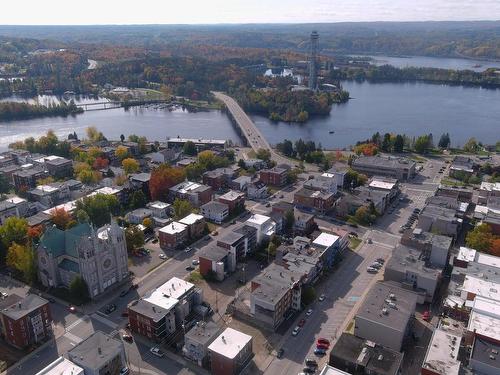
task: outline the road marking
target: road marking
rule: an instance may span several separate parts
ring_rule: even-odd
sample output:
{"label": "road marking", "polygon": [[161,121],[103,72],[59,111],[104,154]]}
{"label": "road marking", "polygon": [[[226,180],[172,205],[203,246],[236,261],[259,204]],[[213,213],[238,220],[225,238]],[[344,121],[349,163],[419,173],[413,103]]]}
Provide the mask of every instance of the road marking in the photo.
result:
{"label": "road marking", "polygon": [[71,324],[69,326],[65,327],[66,331],[69,331],[76,327],[79,324],[85,321],[88,321],[88,316],[84,316],[86,317],[80,318],[78,319]]}
{"label": "road marking", "polygon": [[95,313],[91,315],[91,317],[104,324],[108,326],[113,329],[116,329],[118,325],[115,323]]}

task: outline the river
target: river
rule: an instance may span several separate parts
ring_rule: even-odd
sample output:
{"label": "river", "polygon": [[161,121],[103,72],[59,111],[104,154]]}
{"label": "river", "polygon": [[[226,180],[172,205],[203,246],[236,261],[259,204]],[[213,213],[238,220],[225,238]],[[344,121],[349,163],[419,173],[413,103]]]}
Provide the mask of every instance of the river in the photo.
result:
{"label": "river", "polygon": [[489,68],[500,68],[500,61],[479,60],[455,58],[445,58],[421,56],[399,57],[375,55],[352,55],[350,56],[366,57],[373,58],[372,63],[378,66],[388,64],[398,68],[411,67],[424,67],[459,70],[472,70],[478,72],[484,71]]}
{"label": "river", "polygon": [[[253,115],[253,120],[271,144],[276,144],[286,138],[293,140],[300,138],[321,143],[323,147],[331,149],[348,147],[357,141],[369,138],[375,132],[393,132],[416,136],[426,133],[433,133],[436,141],[442,133],[449,131],[453,147],[463,145],[469,137],[475,137],[480,141],[491,144],[500,140],[500,90],[418,83],[369,83],[343,82],[344,88],[350,92],[352,99],[344,104],[334,105],[329,116],[312,118],[305,124],[273,123],[263,116]],[[84,136],[86,127],[95,126],[109,138],[118,139],[121,134],[128,135],[134,133],[152,140],[164,140],[168,137],[199,137],[232,140],[239,143],[238,136],[227,116],[219,111],[189,113],[181,109],[170,111],[152,106],[86,112],[77,116],[44,118],[0,123],[0,150],[5,150],[10,143],[30,136],[39,137],[52,128],[58,136],[64,137],[75,131],[80,136]],[[61,98],[42,96],[30,101],[42,103],[57,102]],[[104,100],[101,98],[77,98],[76,103],[85,103]],[[26,100],[19,97],[2,100]]]}

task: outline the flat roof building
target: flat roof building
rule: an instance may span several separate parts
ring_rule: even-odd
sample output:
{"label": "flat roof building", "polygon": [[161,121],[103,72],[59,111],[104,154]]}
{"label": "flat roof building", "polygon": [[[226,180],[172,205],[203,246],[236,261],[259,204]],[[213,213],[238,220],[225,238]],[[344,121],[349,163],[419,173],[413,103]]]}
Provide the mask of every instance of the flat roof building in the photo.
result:
{"label": "flat roof building", "polygon": [[459,375],[461,366],[461,362],[458,358],[462,337],[446,330],[444,327],[440,327],[434,330],[430,343],[429,343],[422,367],[422,375]]}
{"label": "flat roof building", "polygon": [[376,175],[395,178],[401,181],[405,181],[412,178],[416,172],[416,163],[410,159],[397,157],[389,157],[377,155],[378,156],[361,156],[355,159],[352,164],[352,168],[358,172],[373,176]]}
{"label": "flat roof building", "polygon": [[84,375],[84,371],[83,369],[67,359],[61,356],[53,362],[43,369],[35,375]]}
{"label": "flat roof building", "polygon": [[251,359],[253,355],[252,349],[253,340],[251,336],[231,328],[227,328],[209,345],[208,349],[210,353],[212,374],[217,375],[234,375],[239,373]]}

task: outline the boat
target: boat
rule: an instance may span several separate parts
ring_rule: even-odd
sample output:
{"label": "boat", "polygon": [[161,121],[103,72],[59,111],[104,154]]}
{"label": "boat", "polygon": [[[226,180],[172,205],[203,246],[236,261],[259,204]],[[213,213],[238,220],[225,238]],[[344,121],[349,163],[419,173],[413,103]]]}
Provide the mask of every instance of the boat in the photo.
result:
{"label": "boat", "polygon": [[333,131],[329,131],[329,134],[333,134],[336,133],[332,130]]}

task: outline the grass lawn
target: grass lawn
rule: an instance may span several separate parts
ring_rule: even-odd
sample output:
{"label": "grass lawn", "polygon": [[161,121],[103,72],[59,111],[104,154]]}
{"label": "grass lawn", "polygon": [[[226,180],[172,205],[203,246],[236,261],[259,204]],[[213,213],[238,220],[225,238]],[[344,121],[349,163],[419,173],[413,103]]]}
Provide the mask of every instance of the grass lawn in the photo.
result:
{"label": "grass lawn", "polygon": [[189,274],[188,281],[195,284],[200,282],[203,280],[203,276],[201,275],[199,271],[193,271]]}
{"label": "grass lawn", "polygon": [[356,237],[351,236],[349,239],[349,246],[351,250],[355,250],[360,244],[362,241],[362,240]]}

